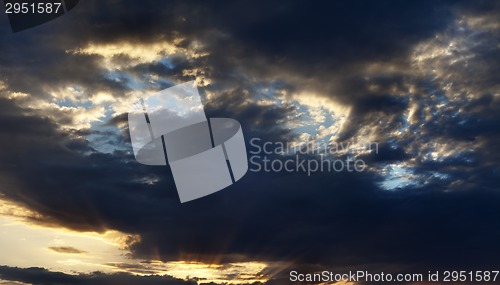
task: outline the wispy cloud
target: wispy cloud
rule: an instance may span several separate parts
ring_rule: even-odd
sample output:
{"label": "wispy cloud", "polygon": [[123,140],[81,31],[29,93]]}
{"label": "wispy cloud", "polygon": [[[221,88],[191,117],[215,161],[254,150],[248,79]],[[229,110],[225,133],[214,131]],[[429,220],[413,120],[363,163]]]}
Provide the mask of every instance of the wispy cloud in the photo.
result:
{"label": "wispy cloud", "polygon": [[76,248],[69,246],[52,246],[47,248],[49,248],[49,249],[59,253],[76,254],[82,254],[87,252]]}

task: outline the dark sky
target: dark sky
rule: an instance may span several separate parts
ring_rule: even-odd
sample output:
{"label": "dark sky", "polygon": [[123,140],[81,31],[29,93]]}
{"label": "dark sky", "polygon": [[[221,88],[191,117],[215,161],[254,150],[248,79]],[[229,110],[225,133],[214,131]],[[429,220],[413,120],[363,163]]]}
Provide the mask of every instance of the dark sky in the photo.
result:
{"label": "dark sky", "polygon": [[[221,264],[252,261],[285,264],[267,283],[285,285],[289,270],[367,270],[396,272],[426,272],[430,270],[491,270],[500,264],[500,187],[500,157],[497,151],[500,140],[500,19],[500,1],[457,2],[453,1],[124,1],[83,0],[66,15],[32,29],[12,34],[5,14],[0,20],[0,198],[31,211],[26,223],[83,232],[113,230],[141,238],[125,243],[131,262],[126,266],[141,267],[131,260],[192,261]],[[378,153],[358,153],[357,157],[367,162],[366,172],[267,173],[250,171],[236,184],[209,196],[181,205],[169,167],[147,167],[134,161],[126,119],[126,105],[139,97],[190,80],[196,80],[208,117],[229,117],[240,121],[247,143],[253,138],[274,142],[378,142]],[[68,275],[40,268],[26,268],[0,267],[0,279],[36,284],[181,284],[188,281],[154,275],[146,281],[129,273]]]}

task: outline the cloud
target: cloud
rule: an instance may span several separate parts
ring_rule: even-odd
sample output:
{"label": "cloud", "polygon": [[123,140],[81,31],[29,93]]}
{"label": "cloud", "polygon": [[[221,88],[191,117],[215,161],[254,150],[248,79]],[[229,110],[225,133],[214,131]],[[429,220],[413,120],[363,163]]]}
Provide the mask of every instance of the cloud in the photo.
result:
{"label": "cloud", "polygon": [[[83,2],[69,15],[58,20],[64,25],[45,25],[1,43],[0,47],[9,57],[1,57],[0,148],[2,199],[10,200],[36,213],[36,222],[83,231],[104,232],[111,229],[141,237],[126,244],[131,256],[147,260],[178,261],[200,261],[217,265],[238,262],[289,262],[298,267],[322,264],[321,268],[340,269],[347,265],[369,268],[411,269],[490,266],[498,263],[498,181],[498,79],[498,10],[484,12],[483,4],[437,3],[402,4],[389,1],[318,4],[302,1],[210,4],[148,1],[137,4],[115,5],[111,2]],[[374,141],[380,143],[379,153],[359,153],[370,165],[369,171],[362,173],[316,173],[310,176],[295,173],[248,173],[239,183],[202,200],[180,205],[168,167],[150,168],[134,162],[126,127],[127,104],[141,96],[197,77],[209,117],[232,117],[241,122],[247,141],[254,136],[266,141],[305,142],[305,138],[333,142],[353,142],[355,146]],[[3,268],[4,274],[33,275],[84,284],[88,278],[101,282],[127,278],[159,283],[163,277],[134,277],[122,275],[63,276],[43,270]],[[392,192],[379,186],[390,183]]]}
{"label": "cloud", "polygon": [[179,45],[182,39],[177,39],[172,42],[166,39],[161,39],[154,42],[145,44],[141,43],[122,42],[103,44],[92,44],[80,49],[67,51],[74,54],[93,55],[97,55],[104,58],[103,67],[110,70],[122,69],[127,67],[136,66],[140,64],[144,64],[156,62],[167,57],[178,54],[186,55],[188,59],[206,56],[207,54],[200,53],[193,49],[180,48]]}
{"label": "cloud", "polygon": [[86,252],[70,246],[50,246],[49,249],[59,253],[74,254],[79,254],[86,253]]}
{"label": "cloud", "polygon": [[186,281],[166,276],[150,275],[152,276],[136,276],[125,273],[106,274],[97,272],[90,274],[71,275],[58,272],[52,272],[42,268],[23,268],[0,266],[0,277],[5,280],[9,280],[38,285],[61,284],[91,284],[95,285],[104,284],[159,284],[179,285],[184,284],[198,284],[194,281]]}

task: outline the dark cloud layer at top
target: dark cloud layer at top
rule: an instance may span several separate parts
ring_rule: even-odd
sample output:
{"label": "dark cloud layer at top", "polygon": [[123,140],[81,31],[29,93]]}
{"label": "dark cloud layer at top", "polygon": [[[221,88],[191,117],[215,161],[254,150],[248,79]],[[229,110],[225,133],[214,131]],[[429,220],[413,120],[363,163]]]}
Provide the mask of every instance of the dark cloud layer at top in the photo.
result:
{"label": "dark cloud layer at top", "polygon": [[[426,176],[423,186],[390,191],[380,190],[381,177],[375,173],[317,173],[312,175],[283,173],[249,173],[237,184],[201,200],[180,205],[168,168],[145,167],[136,163],[130,154],[122,151],[107,154],[94,151],[88,140],[74,136],[91,130],[61,131],[58,122],[5,98],[0,101],[0,147],[5,151],[0,154],[2,175],[17,182],[17,188],[2,181],[1,192],[8,198],[43,215],[39,222],[84,231],[113,229],[141,236],[141,241],[130,245],[131,254],[139,258],[169,260],[185,259],[218,262],[254,260],[265,261],[290,261],[296,266],[324,268],[344,268],[348,266],[364,269],[386,266],[393,270],[451,269],[460,267],[485,269],[500,262],[498,207],[499,158],[496,150],[499,139],[498,95],[482,92],[498,86],[497,72],[498,42],[490,33],[482,33],[480,44],[471,49],[477,57],[467,63],[484,77],[470,83],[468,70],[446,62],[430,62],[429,67],[448,66],[445,78],[427,76],[424,71],[409,70],[415,45],[445,31],[461,12],[478,16],[499,13],[491,3],[466,4],[443,2],[400,3],[395,1],[315,3],[307,2],[166,2],[159,6],[158,1],[82,1],[69,15],[24,33],[4,36],[0,66],[1,77],[13,91],[28,92],[35,97],[45,97],[43,86],[80,84],[87,87],[90,93],[105,90],[120,98],[131,89],[126,80],[118,82],[103,75],[100,56],[67,53],[66,51],[92,43],[149,42],[182,38],[177,46],[190,48],[198,40],[210,55],[197,61],[174,55],[171,68],[160,62],[140,64],[126,71],[140,78],[147,72],[175,81],[193,79],[191,75],[182,75],[183,70],[199,68],[215,83],[201,90],[219,94],[206,103],[208,116],[225,116],[237,119],[242,123],[246,138],[256,137],[272,141],[288,141],[298,135],[276,122],[285,121],[296,111],[295,106],[247,104],[245,92],[257,97],[256,85],[284,82],[280,88],[289,92],[311,90],[353,108],[340,140],[355,137],[362,126],[373,126],[382,145],[378,155],[365,157],[372,164],[392,162],[413,163],[414,175],[449,174],[448,180]],[[472,142],[477,152],[465,153],[438,161],[418,160],[421,150],[433,141],[446,142],[449,148]],[[472,99],[452,101],[443,94],[447,80],[461,87],[473,90]],[[408,124],[406,113],[414,107],[413,124],[405,135],[391,138],[390,133]],[[113,119],[109,124],[123,127],[123,115]],[[114,138],[121,145],[129,146],[126,136]],[[437,109],[443,102],[449,109]],[[3,267],[4,272],[18,272]],[[17,281],[34,282],[30,278]]]}
{"label": "dark cloud layer at top", "polygon": [[[245,66],[248,76],[282,77],[291,72],[312,80],[308,85],[332,88],[329,83],[342,81],[342,74],[355,72],[357,66],[367,61],[382,60],[391,60],[405,54],[414,43],[431,35],[444,26],[451,17],[452,10],[445,4],[432,1],[412,4],[393,1],[374,2],[334,2],[314,3],[307,1],[285,2],[250,1],[217,3],[202,1],[198,3],[171,2],[159,4],[155,1],[143,1],[139,4],[133,1],[86,1],[71,12],[70,17],[64,17],[21,34],[7,35],[11,43],[2,47],[9,60],[6,66],[26,66],[24,79],[29,73],[52,69],[51,73],[39,72],[33,76],[38,85],[54,85],[54,81],[63,79],[94,85],[100,81],[91,78],[98,76],[92,66],[98,59],[85,57],[69,57],[71,61],[63,64],[49,60],[53,58],[66,59],[63,55],[65,50],[91,42],[152,42],[161,37],[166,40],[180,37],[185,39],[179,46],[188,46],[195,41],[202,41],[211,54],[207,62],[213,71],[213,79],[223,80],[235,65]],[[35,51],[51,45],[54,40],[61,46],[42,57]],[[36,34],[58,30],[48,38],[39,38]],[[113,89],[113,83],[103,80],[99,86]],[[351,91],[340,92],[345,101],[353,95]],[[40,65],[37,69],[32,63]],[[32,57],[23,57],[28,53]]]}

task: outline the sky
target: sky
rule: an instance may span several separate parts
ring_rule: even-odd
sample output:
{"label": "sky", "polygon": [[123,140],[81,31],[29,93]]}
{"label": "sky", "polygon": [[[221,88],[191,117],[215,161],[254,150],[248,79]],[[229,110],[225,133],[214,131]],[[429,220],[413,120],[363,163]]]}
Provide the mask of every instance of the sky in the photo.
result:
{"label": "sky", "polygon": [[[372,272],[426,273],[430,270],[497,270],[500,263],[500,155],[497,150],[500,141],[500,1],[172,1],[82,0],[71,11],[45,24],[13,33],[6,14],[0,15],[0,284],[290,284],[289,271],[307,272],[365,270]],[[207,117],[228,117],[241,122],[249,159],[266,141],[272,161],[299,160],[363,161],[363,171],[264,171],[252,171],[264,156],[257,157],[244,177],[225,189],[191,202],[180,203],[170,167],[142,166],[134,158],[126,119],[132,104],[162,90],[194,79]],[[330,152],[300,152],[310,146],[326,146]],[[275,151],[280,144],[292,147],[290,152]]]}

